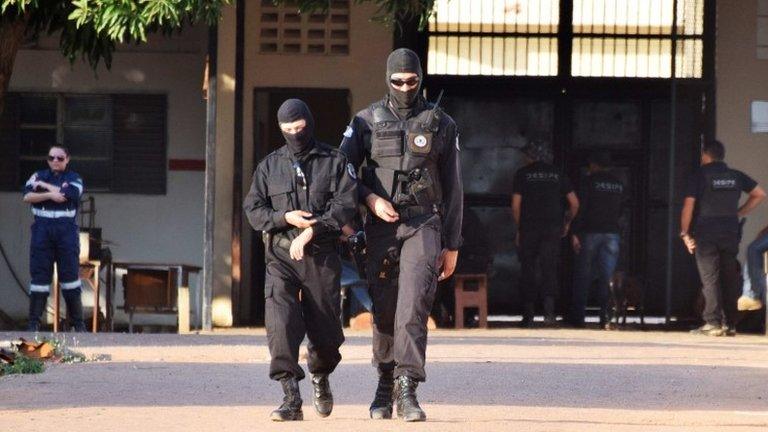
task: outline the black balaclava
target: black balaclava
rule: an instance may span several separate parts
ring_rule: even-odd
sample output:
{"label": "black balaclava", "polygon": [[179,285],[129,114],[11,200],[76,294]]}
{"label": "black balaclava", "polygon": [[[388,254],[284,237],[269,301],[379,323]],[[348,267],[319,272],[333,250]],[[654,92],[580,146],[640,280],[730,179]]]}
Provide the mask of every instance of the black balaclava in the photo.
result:
{"label": "black balaclava", "polygon": [[277,113],[278,123],[291,123],[303,119],[307,122],[305,128],[297,134],[290,134],[282,132],[289,150],[294,156],[301,156],[307,153],[314,145],[314,119],[308,106],[302,101],[298,99],[287,99],[280,107]]}
{"label": "black balaclava", "polygon": [[[402,117],[408,117],[416,102],[417,101],[423,78],[423,74],[419,57],[414,51],[406,48],[399,48],[391,53],[387,60],[386,83],[389,90],[389,98],[392,105]],[[390,82],[391,75],[395,73],[414,73],[418,75],[419,79],[419,86],[406,92],[393,88]]]}

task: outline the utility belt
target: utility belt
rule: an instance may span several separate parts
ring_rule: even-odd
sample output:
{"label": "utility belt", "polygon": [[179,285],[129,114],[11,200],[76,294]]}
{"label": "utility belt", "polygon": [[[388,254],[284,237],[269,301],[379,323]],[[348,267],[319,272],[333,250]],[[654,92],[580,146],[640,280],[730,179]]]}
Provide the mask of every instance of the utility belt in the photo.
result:
{"label": "utility belt", "polygon": [[[399,216],[399,222],[403,222],[426,215],[441,214],[441,206],[436,204],[429,206],[399,206],[395,205],[394,207]],[[371,211],[367,211],[366,224],[376,224],[385,223],[383,220],[376,216]]]}

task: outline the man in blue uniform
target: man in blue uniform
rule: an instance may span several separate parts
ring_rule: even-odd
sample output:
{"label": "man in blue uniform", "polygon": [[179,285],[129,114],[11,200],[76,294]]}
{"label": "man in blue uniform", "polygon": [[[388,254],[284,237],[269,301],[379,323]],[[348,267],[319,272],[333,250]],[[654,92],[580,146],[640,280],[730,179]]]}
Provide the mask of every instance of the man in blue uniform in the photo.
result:
{"label": "man in blue uniform", "polygon": [[[754,180],[742,172],[730,168],[724,163],[725,149],[720,141],[710,141],[703,145],[701,151],[701,167],[690,179],[681,215],[681,237],[690,253],[694,254],[701,279],[705,305],[702,317],[706,324],[692,332],[712,336],[734,335],[738,299],[740,292],[738,279],[739,219],[751,212],[765,197],[765,192]],[[748,194],[748,200],[740,207],[739,202],[742,192]]]}
{"label": "man in blue uniform", "polygon": [[30,253],[30,267],[31,277],[29,318],[28,331],[39,331],[41,315],[45,309],[52,282],[54,262],[56,263],[58,279],[66,305],[70,325],[77,331],[85,331],[81,298],[81,282],[79,278],[79,237],[76,217],[80,199],[83,191],[83,182],[80,176],[67,168],[70,161],[70,155],[66,148],[57,145],[50,148],[47,157],[49,168],[35,172],[26,183],[24,189],[24,202],[32,204],[32,212],[34,216]]}

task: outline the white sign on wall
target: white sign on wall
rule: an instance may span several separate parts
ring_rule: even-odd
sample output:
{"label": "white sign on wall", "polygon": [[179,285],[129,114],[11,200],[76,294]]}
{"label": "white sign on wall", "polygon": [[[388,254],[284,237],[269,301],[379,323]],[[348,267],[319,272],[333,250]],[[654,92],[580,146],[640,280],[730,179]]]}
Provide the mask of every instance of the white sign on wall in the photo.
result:
{"label": "white sign on wall", "polygon": [[753,101],[751,105],[751,129],[752,133],[768,133],[768,101]]}

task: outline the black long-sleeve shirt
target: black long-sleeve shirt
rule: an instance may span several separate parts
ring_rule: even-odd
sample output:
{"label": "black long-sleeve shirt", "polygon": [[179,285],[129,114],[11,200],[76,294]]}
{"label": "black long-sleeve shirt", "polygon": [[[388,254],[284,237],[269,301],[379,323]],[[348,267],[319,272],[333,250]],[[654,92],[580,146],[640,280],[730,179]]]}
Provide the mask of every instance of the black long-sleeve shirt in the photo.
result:
{"label": "black long-sleeve shirt", "polygon": [[351,221],[357,211],[357,186],[350,174],[346,156],[338,150],[318,142],[306,156],[298,160],[284,146],[269,155],[259,163],[254,173],[250,190],[244,200],[243,208],[253,229],[275,234],[283,233],[290,238],[297,236],[299,231],[285,221],[285,213],[296,210],[302,210],[312,213],[317,222],[313,226],[313,241],[336,237],[342,226]]}
{"label": "black long-sleeve shirt", "polygon": [[[463,210],[463,188],[460,164],[459,136],[456,124],[451,117],[442,113],[439,128],[440,139],[432,141],[442,143],[436,150],[439,155],[439,174],[442,190],[442,226],[444,247],[450,250],[458,250],[462,241],[461,233]],[[374,104],[356,114],[347,128],[341,143],[340,148],[347,156],[355,170],[359,170],[362,163],[371,161],[371,135],[373,127],[373,109]],[[359,187],[359,196],[363,200],[373,192],[360,182]],[[425,103],[421,103],[418,109],[414,109],[410,116],[416,116],[422,111],[431,108]]]}
{"label": "black long-sleeve shirt", "polygon": [[579,195],[581,205],[579,213],[573,224],[572,232],[576,234],[589,233],[620,233],[619,221],[625,201],[624,185],[621,181],[609,172],[601,170],[586,176],[580,184]]}

